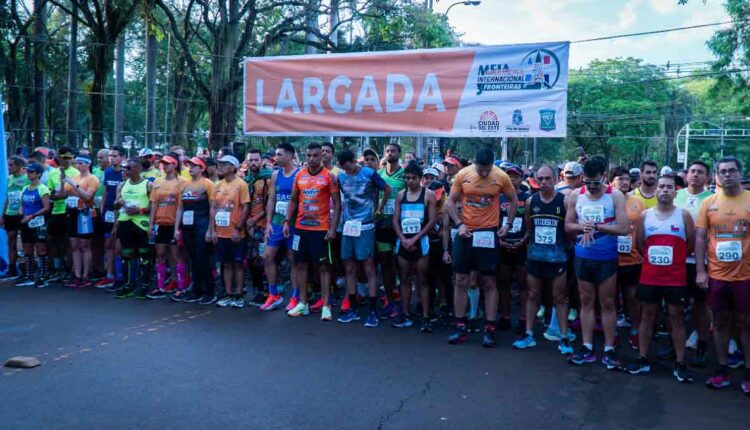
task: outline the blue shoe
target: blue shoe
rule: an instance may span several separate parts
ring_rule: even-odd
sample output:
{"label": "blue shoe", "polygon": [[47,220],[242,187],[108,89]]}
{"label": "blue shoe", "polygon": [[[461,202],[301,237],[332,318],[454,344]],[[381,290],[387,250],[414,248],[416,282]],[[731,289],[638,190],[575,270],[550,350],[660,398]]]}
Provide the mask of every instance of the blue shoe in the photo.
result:
{"label": "blue shoe", "polygon": [[571,346],[569,342],[561,341],[558,345],[558,349],[561,354],[567,356],[571,355],[575,352],[574,351],[573,347]]}
{"label": "blue shoe", "polygon": [[610,351],[605,351],[601,361],[605,366],[608,370],[621,370],[623,367],[621,362],[618,358],[614,350],[608,350]]}
{"label": "blue shoe", "polygon": [[388,319],[397,318],[399,314],[396,302],[391,302],[389,301],[387,305],[381,310],[380,317],[383,319]]}
{"label": "blue shoe", "polygon": [[341,323],[347,323],[360,320],[360,319],[359,315],[355,312],[351,310],[350,310],[340,315],[337,319],[337,321]]}
{"label": "blue shoe", "polygon": [[733,354],[729,354],[727,358],[727,367],[734,369],[739,368],[745,364],[744,356],[744,352],[738,348]]}
{"label": "blue shoe", "polygon": [[592,351],[585,347],[582,347],[579,352],[575,354],[568,358],[568,363],[575,365],[579,365],[595,363],[596,361],[596,357]]}
{"label": "blue shoe", "polygon": [[516,349],[525,349],[535,347],[537,344],[533,335],[528,333],[523,339],[518,340],[513,343],[512,347]]}
{"label": "blue shoe", "polygon": [[379,319],[376,313],[374,312],[370,312],[364,325],[367,327],[377,327],[379,324]]}
{"label": "blue shoe", "polygon": [[562,335],[559,329],[550,325],[543,335],[546,340],[554,342],[558,342],[562,339]]}

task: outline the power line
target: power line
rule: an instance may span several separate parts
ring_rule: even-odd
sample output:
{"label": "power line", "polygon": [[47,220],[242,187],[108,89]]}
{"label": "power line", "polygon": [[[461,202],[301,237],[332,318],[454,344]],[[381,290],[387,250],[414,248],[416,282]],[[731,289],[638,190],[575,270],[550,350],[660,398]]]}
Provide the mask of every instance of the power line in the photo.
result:
{"label": "power line", "polygon": [[690,26],[676,27],[664,29],[633,33],[615,35],[571,41],[570,44],[608,40],[621,38],[636,37],[640,36],[658,34],[677,31],[708,27],[727,24],[741,23],[750,21],[747,19],[742,20],[735,20],[718,22],[694,25]]}

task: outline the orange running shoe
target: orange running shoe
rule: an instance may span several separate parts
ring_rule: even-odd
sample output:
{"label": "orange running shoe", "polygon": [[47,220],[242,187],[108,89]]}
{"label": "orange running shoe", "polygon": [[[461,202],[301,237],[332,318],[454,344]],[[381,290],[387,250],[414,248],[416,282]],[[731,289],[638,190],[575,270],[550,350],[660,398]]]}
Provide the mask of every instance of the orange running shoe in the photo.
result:
{"label": "orange running shoe", "polygon": [[322,309],[324,305],[323,299],[321,298],[320,298],[311,306],[310,307],[310,311],[313,312],[320,312]]}
{"label": "orange running shoe", "polygon": [[285,309],[286,311],[290,311],[296,307],[299,302],[299,299],[295,297],[292,297],[289,302]]}
{"label": "orange running shoe", "polygon": [[348,295],[345,295],[341,305],[341,311],[343,312],[347,312],[351,310],[351,305],[350,300]]}

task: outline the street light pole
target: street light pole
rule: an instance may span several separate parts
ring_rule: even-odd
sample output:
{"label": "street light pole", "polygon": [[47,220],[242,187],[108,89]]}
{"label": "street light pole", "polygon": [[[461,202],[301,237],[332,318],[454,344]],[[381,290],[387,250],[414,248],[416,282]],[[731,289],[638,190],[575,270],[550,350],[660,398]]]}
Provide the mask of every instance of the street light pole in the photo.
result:
{"label": "street light pole", "polygon": [[481,4],[481,0],[476,0],[470,1],[472,0],[468,1],[459,1],[452,4],[446,9],[445,15],[447,16],[451,9],[455,6],[459,5],[474,6],[478,6]]}

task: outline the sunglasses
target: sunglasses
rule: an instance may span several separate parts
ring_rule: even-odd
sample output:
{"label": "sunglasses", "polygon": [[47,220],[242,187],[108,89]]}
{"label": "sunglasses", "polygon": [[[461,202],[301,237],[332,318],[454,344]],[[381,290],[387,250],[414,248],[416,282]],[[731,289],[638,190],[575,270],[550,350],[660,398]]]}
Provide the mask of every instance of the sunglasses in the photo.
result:
{"label": "sunglasses", "polygon": [[120,167],[124,170],[131,170],[131,166],[127,165],[123,165]]}
{"label": "sunglasses", "polygon": [[62,159],[69,160],[71,160],[75,157],[71,155],[64,155],[59,157]]}
{"label": "sunglasses", "polygon": [[599,180],[584,180],[583,182],[584,184],[589,186],[592,185],[600,185],[604,183],[604,179],[603,178]]}

